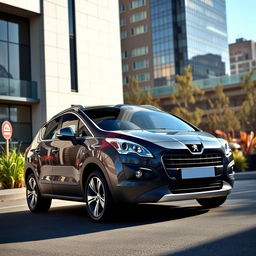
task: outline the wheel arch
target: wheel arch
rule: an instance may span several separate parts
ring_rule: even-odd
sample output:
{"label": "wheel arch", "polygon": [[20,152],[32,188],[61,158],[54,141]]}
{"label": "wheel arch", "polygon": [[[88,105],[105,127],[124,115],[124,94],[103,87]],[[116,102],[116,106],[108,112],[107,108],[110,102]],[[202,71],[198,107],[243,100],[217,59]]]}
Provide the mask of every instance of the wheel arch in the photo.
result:
{"label": "wheel arch", "polygon": [[96,170],[103,174],[104,177],[108,185],[109,190],[113,198],[114,195],[112,186],[108,175],[107,170],[105,170],[104,166],[100,166],[102,165],[94,162],[90,162],[84,167],[82,175],[82,188],[84,192],[85,188],[86,181],[89,176],[92,172]]}
{"label": "wheel arch", "polygon": [[34,173],[33,169],[29,167],[28,166],[25,170],[24,175],[24,180],[26,181],[28,177],[31,173]]}

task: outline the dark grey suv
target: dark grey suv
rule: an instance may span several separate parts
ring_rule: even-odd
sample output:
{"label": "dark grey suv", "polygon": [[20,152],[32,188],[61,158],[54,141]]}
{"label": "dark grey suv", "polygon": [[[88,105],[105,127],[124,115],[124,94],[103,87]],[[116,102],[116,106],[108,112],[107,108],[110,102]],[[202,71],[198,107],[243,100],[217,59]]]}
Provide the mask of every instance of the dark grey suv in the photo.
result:
{"label": "dark grey suv", "polygon": [[196,199],[202,206],[210,208],[219,206],[225,202],[227,196],[231,191],[234,182],[232,153],[226,141],[222,139],[218,139],[181,119],[151,106],[117,105],[113,106],[106,106],[86,107],[78,106],[70,108],[56,115],[40,129],[26,153],[25,175],[27,200],[29,208],[32,212],[47,211],[50,207],[52,198],[87,202],[86,206],[91,219],[98,221],[104,220],[109,215],[115,204],[126,202],[132,203],[155,202],[166,202],[178,200]]}

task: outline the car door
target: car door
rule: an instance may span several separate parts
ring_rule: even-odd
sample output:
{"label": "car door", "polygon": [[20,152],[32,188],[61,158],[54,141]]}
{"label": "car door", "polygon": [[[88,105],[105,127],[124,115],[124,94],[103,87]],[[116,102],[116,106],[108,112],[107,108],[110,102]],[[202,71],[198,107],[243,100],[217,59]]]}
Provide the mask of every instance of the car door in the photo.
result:
{"label": "car door", "polygon": [[58,139],[54,142],[54,146],[58,151],[55,155],[55,160],[53,166],[53,192],[55,195],[73,197],[80,197],[84,194],[81,188],[80,176],[81,178],[81,166],[82,160],[87,150],[85,146],[81,137],[86,136],[88,133],[79,117],[75,114],[69,113],[63,115],[60,129],[61,128],[71,127],[71,128],[76,137],[77,143],[74,144],[71,140],[62,140]]}
{"label": "car door", "polygon": [[43,129],[41,133],[41,140],[37,148],[34,150],[37,156],[38,162],[40,167],[38,172],[39,176],[39,184],[41,191],[41,193],[46,194],[52,194],[52,166],[54,163],[54,151],[55,149],[53,145],[54,141],[56,138],[56,132],[59,126],[60,117],[58,117],[48,123]]}

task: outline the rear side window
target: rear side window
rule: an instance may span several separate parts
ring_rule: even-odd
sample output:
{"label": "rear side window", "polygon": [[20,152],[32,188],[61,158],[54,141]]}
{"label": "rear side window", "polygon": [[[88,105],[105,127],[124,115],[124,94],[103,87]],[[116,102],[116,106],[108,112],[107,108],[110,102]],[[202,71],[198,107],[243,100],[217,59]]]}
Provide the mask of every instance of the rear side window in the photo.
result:
{"label": "rear side window", "polygon": [[51,121],[45,126],[45,130],[43,138],[44,140],[55,139],[56,135],[56,133],[59,123],[60,118],[59,117]]}
{"label": "rear side window", "polygon": [[76,115],[70,114],[66,114],[63,116],[61,128],[67,128],[67,127],[71,128],[75,136],[77,136],[78,132],[79,119]]}

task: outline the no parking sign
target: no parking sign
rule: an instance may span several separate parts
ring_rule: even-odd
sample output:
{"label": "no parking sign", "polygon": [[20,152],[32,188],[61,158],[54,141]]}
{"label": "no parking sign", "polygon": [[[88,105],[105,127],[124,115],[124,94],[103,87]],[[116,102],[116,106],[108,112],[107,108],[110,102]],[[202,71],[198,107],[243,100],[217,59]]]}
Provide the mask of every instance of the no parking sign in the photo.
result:
{"label": "no parking sign", "polygon": [[13,131],[11,123],[8,121],[4,121],[2,125],[2,134],[3,136],[6,140],[6,153],[8,157],[9,154],[9,141],[12,136],[12,133]]}

